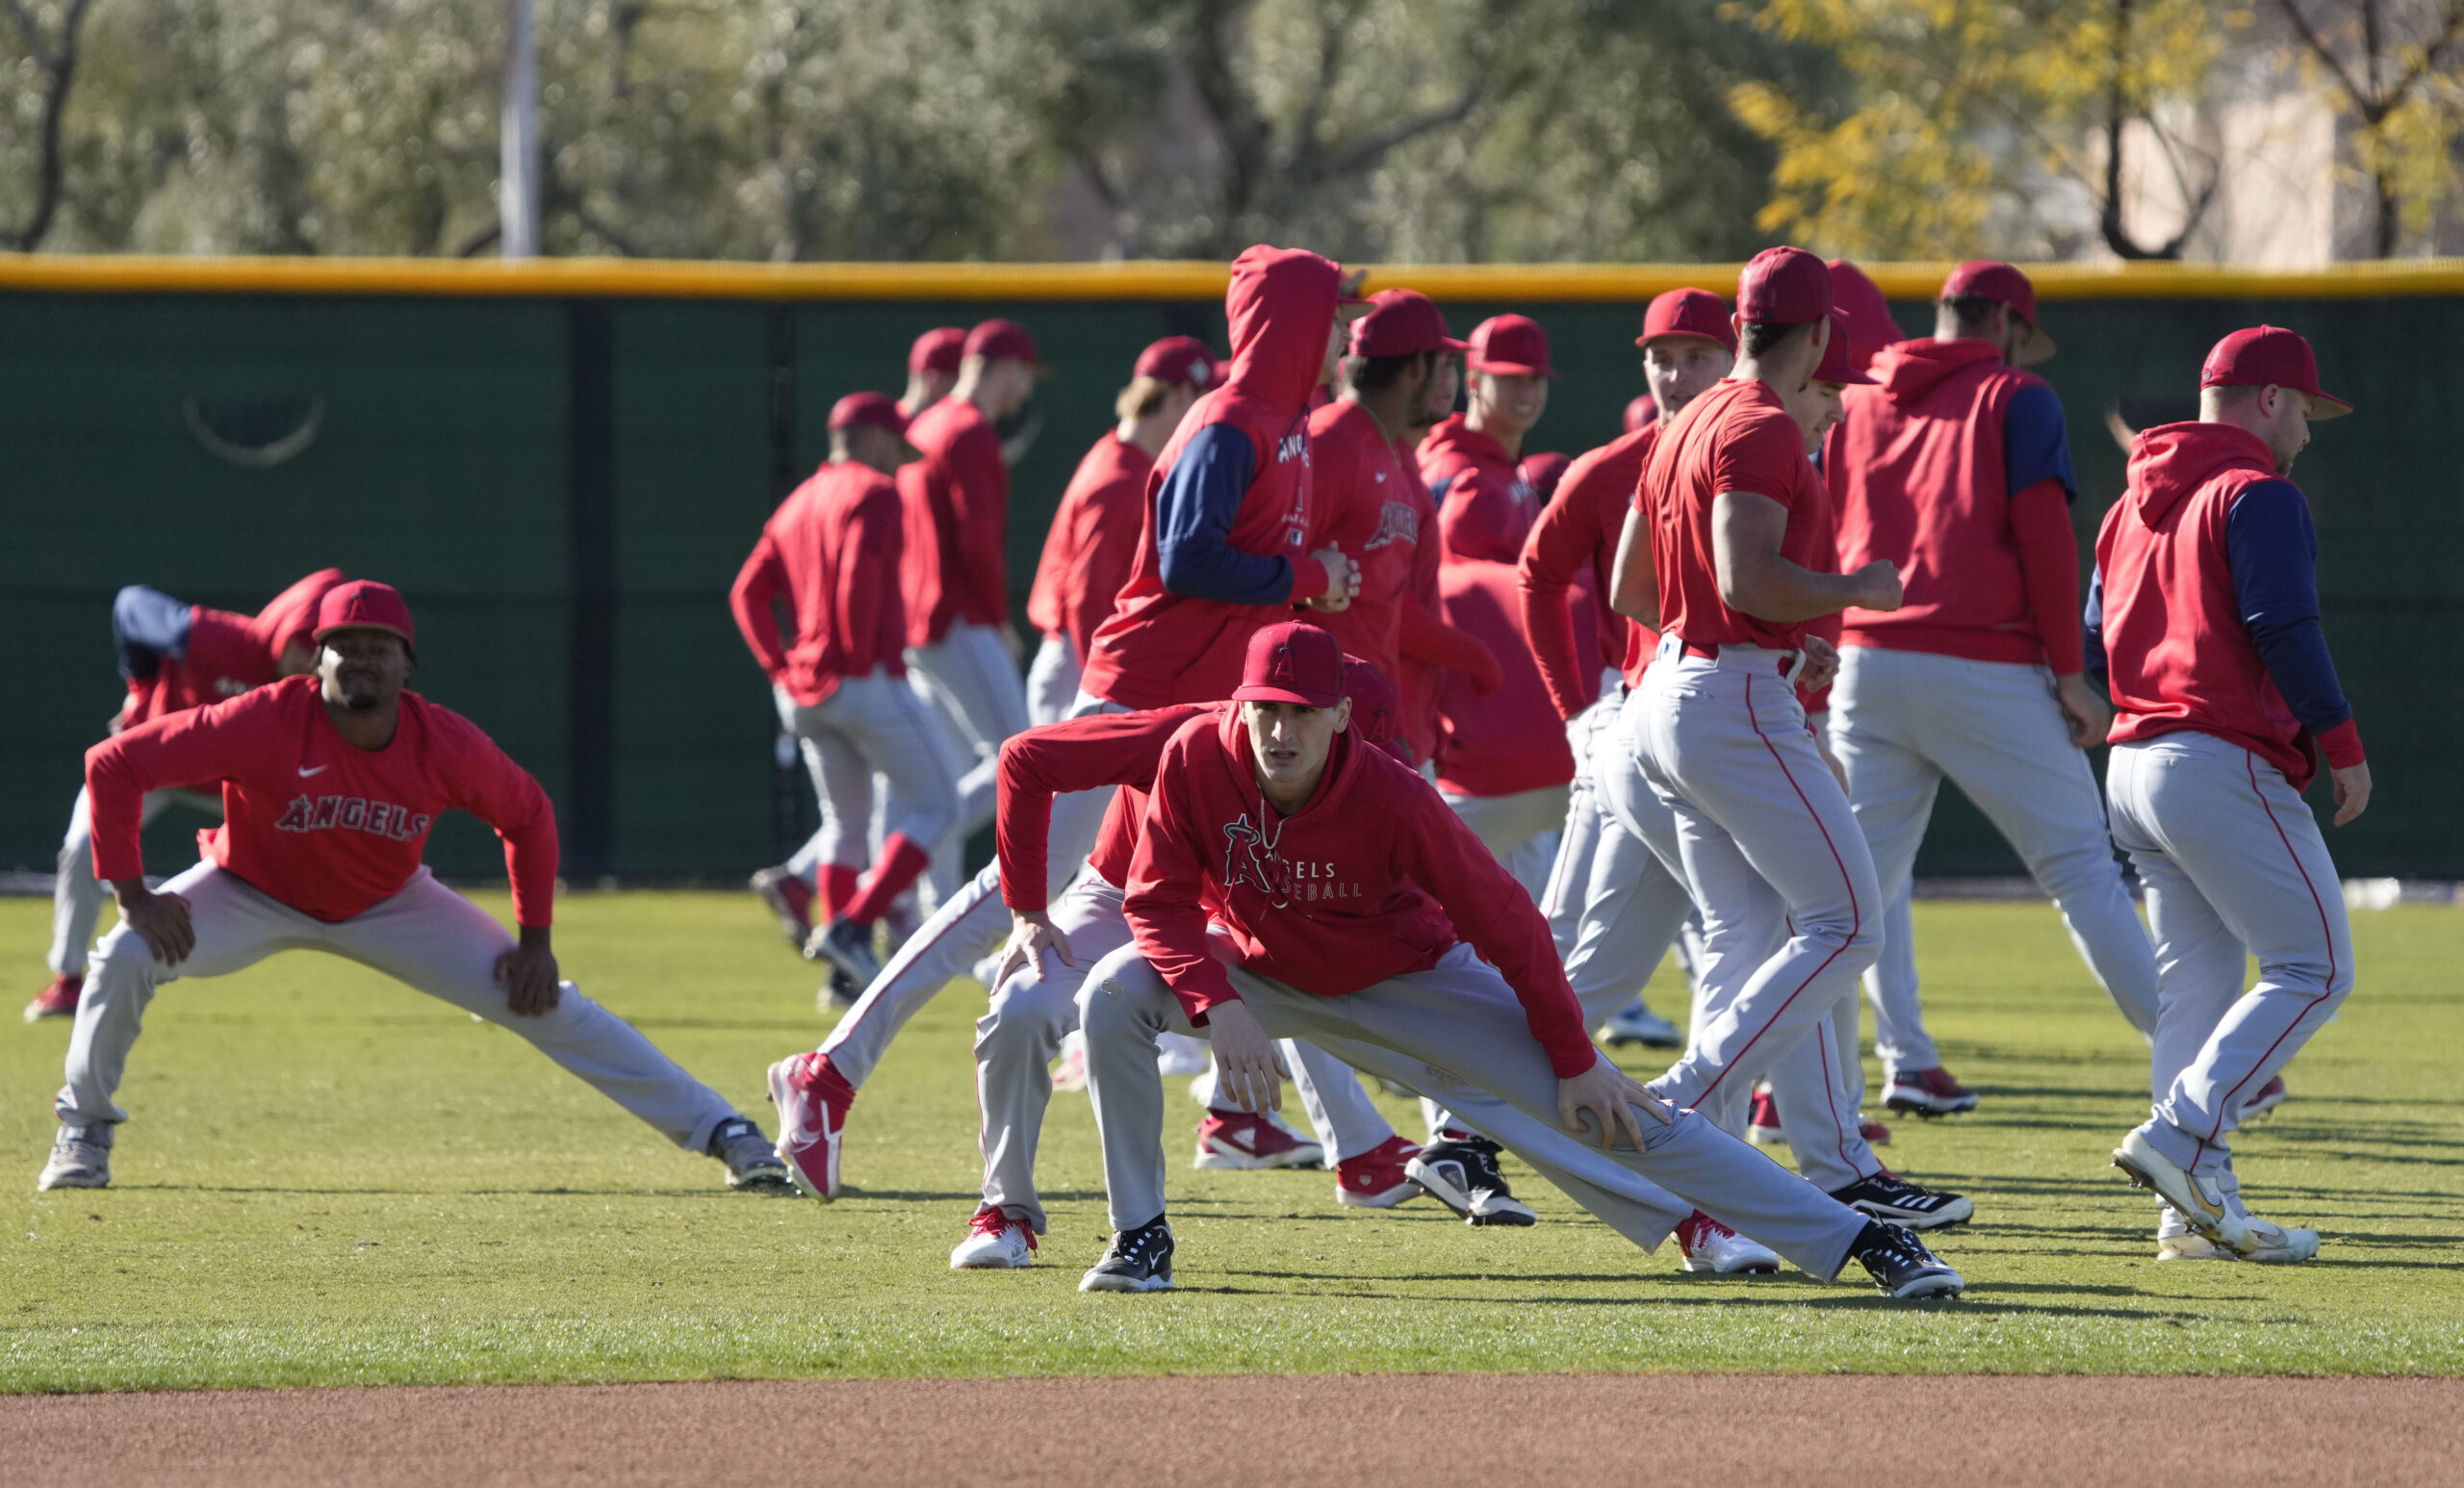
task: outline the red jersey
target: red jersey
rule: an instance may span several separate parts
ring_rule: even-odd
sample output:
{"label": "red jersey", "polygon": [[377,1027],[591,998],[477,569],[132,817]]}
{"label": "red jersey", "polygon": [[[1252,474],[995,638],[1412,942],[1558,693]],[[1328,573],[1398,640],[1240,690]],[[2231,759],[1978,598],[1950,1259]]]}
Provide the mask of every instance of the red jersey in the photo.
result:
{"label": "red jersey", "polygon": [[918,648],[941,642],[955,621],[996,628],[1009,618],[1005,550],[1010,477],[996,429],[970,401],[947,396],[912,420],[905,436],[922,456],[902,472],[901,492],[909,506],[909,542],[903,572],[909,644]]}
{"label": "red jersey", "polygon": [[[1238,687],[1248,637],[1258,629],[1290,617],[1290,606],[1324,593],[1325,570],[1306,557],[1313,527],[1307,412],[1332,329],[1339,271],[1330,261],[1304,251],[1252,247],[1236,260],[1225,301],[1234,354],[1226,383],[1199,397],[1158,459],[1142,493],[1138,551],[1111,615],[1096,628],[1081,683],[1088,694],[1130,708],[1222,699]],[[1167,587],[1157,506],[1184,450],[1199,440],[1245,443],[1246,480],[1235,493],[1205,487],[1207,465],[1194,460],[1188,509],[1222,526],[1204,534],[1213,550],[1273,571],[1263,599],[1210,598]]]}
{"label": "red jersey", "polygon": [[312,634],[318,606],[328,590],[344,580],[341,569],[323,569],[295,581],[254,616],[192,606],[186,647],[181,656],[163,655],[151,677],[130,679],[121,721],[130,727],[227,699],[278,680],[280,655],[292,640],[307,641]]}
{"label": "red jersey", "polygon": [[[1621,667],[1630,685],[1636,685],[1656,643],[1656,631],[1637,639],[1629,633],[1640,629],[1608,606],[1617,547],[1645,462],[1659,431],[1654,423],[1576,458],[1524,543],[1517,564],[1525,635],[1559,717],[1570,720],[1595,701],[1601,668]],[[1586,597],[1593,616],[1589,628],[1578,623]],[[1579,639],[1588,632],[1597,644],[1586,649]]]}
{"label": "red jersey", "polygon": [[225,821],[199,835],[204,857],[270,897],[321,921],[346,921],[399,891],[419,870],[425,839],[436,817],[448,808],[463,808],[496,830],[503,840],[517,920],[535,929],[551,924],[559,842],[552,806],[541,786],[472,722],[409,691],[401,694],[398,731],[385,748],[366,752],[347,743],[327,715],[317,677],[294,677],[230,701],[129,730],[88,750],[85,770],[92,809],[94,872],[108,882],[141,876],[141,808],[143,792],[165,786],[220,782]]}
{"label": "red jersey", "polygon": [[[1877,386],[1848,388],[1844,419],[1829,443],[1824,471],[1835,500],[1842,571],[1881,559],[1898,566],[1905,593],[1902,608],[1888,613],[1859,611],[1843,625],[1846,643],[2021,664],[2048,663],[2058,674],[2080,671],[2077,540],[2069,525],[2067,485],[2050,476],[2024,491],[2012,489],[2005,427],[2014,399],[2042,379],[2003,363],[1998,346],[1977,340],[1915,340],[1886,346],[1871,364]],[[2040,586],[2029,583],[2030,559],[2054,568]],[[2046,592],[2045,614],[2030,601],[2039,588]]]}
{"label": "red jersey", "polygon": [[[878,668],[892,676],[905,676],[903,654],[908,637],[903,597],[897,579],[906,540],[901,496],[891,478],[858,462],[825,464],[779,506],[734,581],[730,601],[740,632],[767,677],[803,706],[816,706],[834,693],[842,678],[867,676]],[[774,601],[787,599],[796,635],[791,648],[782,648]]]}
{"label": "red jersey", "polygon": [[1108,432],[1084,456],[1064,494],[1043,546],[1027,607],[1029,622],[1042,634],[1067,636],[1081,660],[1090,654],[1094,629],[1110,615],[1136,554],[1140,525],[1140,503],[1155,460],[1137,445]]}
{"label": "red jersey", "polygon": [[1140,953],[1158,970],[1194,1022],[1203,1023],[1210,1008],[1237,995],[1207,946],[1209,919],[1229,933],[1247,970],[1319,996],[1344,996],[1403,973],[1428,969],[1462,936],[1502,972],[1526,1010],[1528,1025],[1560,1078],[1580,1074],[1598,1061],[1544,918],[1474,834],[1412,769],[1348,733],[1338,734],[1324,776],[1309,803],[1288,817],[1268,807],[1257,790],[1247,732],[1237,710],[1186,721],[1164,749],[1126,888],[1124,910]]}
{"label": "red jersey", "polygon": [[1575,760],[1561,722],[1522,628],[1520,584],[1515,567],[1479,559],[1451,558],[1439,576],[1447,621],[1479,638],[1502,662],[1502,682],[1483,697],[1463,673],[1450,674],[1441,700],[1442,732],[1436,771],[1440,782],[1467,796],[1501,796],[1568,783],[1575,776]]}
{"label": "red jersey", "polygon": [[[2187,729],[2209,733],[2250,751],[2281,770],[2296,789],[2304,789],[2317,773],[2312,735],[2289,705],[2250,635],[2228,538],[2238,500],[2261,484],[2282,481],[2263,442],[2233,425],[2190,422],[2143,431],[2129,453],[2127,490],[2103,519],[2096,544],[2102,637],[2116,714],[2109,740],[2119,744]],[[2350,714],[2317,738],[2335,767],[2349,767],[2365,757]]]}
{"label": "red jersey", "polygon": [[1348,653],[1368,659],[1390,677],[1399,676],[1404,610],[1414,605],[1413,567],[1423,542],[1422,509],[1425,502],[1418,478],[1369,410],[1347,398],[1326,404],[1310,417],[1313,499],[1321,519],[1312,546],[1336,546],[1361,568],[1361,590],[1347,609],[1319,615],[1314,622],[1337,636]]}
{"label": "red jersey", "polygon": [[1659,587],[1662,632],[1674,631],[1694,647],[1739,645],[1794,651],[1811,628],[1809,622],[1774,623],[1732,609],[1719,594],[1712,535],[1713,505],[1720,493],[1738,492],[1763,496],[1787,509],[1780,555],[1806,568],[1828,571],[1836,560],[1830,539],[1830,493],[1805,453],[1805,436],[1773,389],[1757,379],[1729,379],[1701,395],[1664,430],[1648,456],[1636,504],[1651,522],[1653,556]]}
{"label": "red jersey", "polygon": [[1518,459],[1488,434],[1471,428],[1464,415],[1456,414],[1433,427],[1418,450],[1420,472],[1439,508],[1439,523],[1447,553],[1513,563],[1543,504]]}
{"label": "red jersey", "polygon": [[1048,906],[1048,844],[1052,800],[1062,793],[1119,786],[1107,810],[1089,862],[1100,878],[1117,887],[1126,884],[1149,791],[1167,741],[1192,717],[1230,712],[1237,705],[1223,702],[1120,713],[1095,714],[1031,729],[1005,741],[999,756],[995,832],[1003,902],[1014,911],[1040,911]]}

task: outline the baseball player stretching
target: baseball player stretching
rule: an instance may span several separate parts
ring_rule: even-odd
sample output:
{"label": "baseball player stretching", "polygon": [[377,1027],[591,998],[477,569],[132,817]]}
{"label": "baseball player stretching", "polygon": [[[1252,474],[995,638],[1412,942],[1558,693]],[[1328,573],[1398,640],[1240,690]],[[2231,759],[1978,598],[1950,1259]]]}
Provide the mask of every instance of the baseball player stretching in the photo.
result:
{"label": "baseball player stretching", "polygon": [[[2315,532],[2304,494],[2287,478],[2313,422],[2349,413],[2350,405],[2321,391],[2311,346],[2293,331],[2264,325],[2226,336],[2201,369],[2200,422],[2149,428],[2132,443],[2127,491],[2102,522],[2088,614],[2088,665],[2106,671],[2116,710],[2107,786],[2115,835],[2143,879],[2162,980],[2154,1039],[2152,1117],[2125,1137],[2113,1162],[2166,1203],[2157,1258],[2300,1262],[2317,1253],[2318,1234],[2259,1219],[2243,1205],[2229,1143],[2248,1102],[2335,1013],[2353,986],[2353,951],[2336,870],[2301,791],[2315,776],[2314,746],[2327,757],[2339,827],[2360,816],[2371,800],[2370,767],[2319,623]],[[2258,960],[2257,983],[2243,991],[2246,956]]]}
{"label": "baseball player stretching", "polygon": [[[38,1189],[107,1187],[116,1127],[128,1116],[113,1100],[146,1008],[163,985],[182,976],[226,976],[285,949],[318,949],[357,962],[511,1030],[681,1146],[724,1161],[731,1185],[792,1193],[787,1173],[758,1130],[627,1024],[559,980],[550,934],[558,847],[552,808],[537,783],[468,720],[405,690],[415,658],[410,610],[391,587],[362,580],[333,589],[319,605],[317,675],[286,680],[227,702],[134,728],[88,751],[96,872],[113,885],[123,922],[102,941],[65,1060],[66,1082],[54,1103],[62,1125]],[[470,810],[504,837],[520,940],[478,907],[437,882],[420,861],[430,825],[449,808]],[[205,840],[205,859],[151,892],[144,881],[139,828],[144,792],[175,782],[220,782],[226,820]]]}
{"label": "baseball player stretching", "polygon": [[[958,788],[925,706],[905,681],[903,600],[896,581],[906,535],[899,494],[891,475],[907,453],[905,422],[886,397],[864,392],[840,398],[828,418],[833,456],[776,511],[735,580],[730,599],[740,632],[769,680],[782,722],[801,742],[820,802],[821,826],[808,847],[820,884],[820,916],[809,948],[862,987],[880,973],[871,941],[874,925],[927,867],[934,846],[949,834]],[[862,873],[876,774],[889,782],[882,852],[868,874]],[[769,893],[803,886],[802,864],[790,863],[757,876],[756,887]],[[783,601],[792,618],[793,645],[783,647],[777,606]]]}
{"label": "baseball player stretching", "polygon": [[1132,564],[1140,526],[1138,512],[1155,459],[1197,396],[1215,384],[1224,369],[1204,345],[1190,337],[1170,337],[1148,346],[1134,365],[1131,381],[1116,398],[1116,426],[1089,449],[1066,487],[1044,542],[1027,606],[1028,619],[1043,636],[1027,677],[1029,721],[1040,726],[1070,716],[1094,629],[1109,615]]}
{"label": "baseball player stretching", "polygon": [[1812,1273],[1829,1278],[1854,1255],[1893,1296],[1956,1295],[1963,1283],[1911,1234],[1842,1206],[1695,1116],[1650,1097],[1592,1047],[1537,909],[1413,770],[1349,735],[1338,644],[1324,631],[1297,623],[1259,633],[1251,645],[1235,710],[1186,722],[1164,750],[1123,901],[1134,942],[1102,959],[1079,994],[1115,1234],[1081,1290],[1144,1292],[1171,1285],[1174,1242],[1164,1211],[1161,1087],[1152,1060],[1162,1031],[1207,1031],[1224,1082],[1252,1110],[1274,1108],[1286,1071],[1273,1040],[1302,1036],[1365,1071],[1445,1099],[1485,1136],[1507,1146],[1626,1237],[1650,1249],[1698,1206],[1768,1242]]}
{"label": "baseball player stretching", "polygon": [[[341,571],[329,569],[310,575],[286,589],[254,617],[190,605],[143,585],[122,588],[112,608],[115,642],[127,693],[108,731],[115,734],[130,727],[233,697],[257,686],[313,669],[316,652],[309,638],[322,594],[342,580]],[[107,885],[92,873],[90,799],[81,786],[57,860],[54,893],[54,933],[47,962],[53,978],[24,1010],[26,1021],[75,1015]],[[175,788],[147,793],[140,810],[142,824],[176,803],[207,811],[218,810],[218,800]]]}
{"label": "baseball player stretching", "polygon": [[[1675,941],[1693,905],[1676,859],[1674,821],[1644,780],[1621,716],[1651,660],[1657,633],[1620,615],[1608,604],[1617,543],[1646,459],[1662,430],[1687,403],[1730,372],[1735,352],[1727,305],[1717,296],[1699,290],[1678,290],[1652,300],[1639,337],[1653,407],[1650,423],[1577,458],[1525,541],[1518,564],[1523,623],[1534,659],[1577,754],[1577,771],[1556,860],[1541,900],[1576,994],[1594,1027],[1605,1023],[1612,1040],[1680,1048],[1683,1035],[1631,995]],[[1587,637],[1578,632],[1572,593],[1587,577],[1596,604],[1597,630]]]}
{"label": "baseball player stretching", "polygon": [[[2025,274],[2004,263],[1964,264],[1941,286],[1935,337],[1889,345],[1872,359],[1875,386],[1852,388],[1824,470],[1836,503],[1842,567],[1887,560],[1901,574],[1906,599],[1892,613],[1852,612],[1846,619],[1830,731],[1887,905],[1905,894],[1941,781],[1953,780],[2008,839],[2059,908],[2082,955],[2129,1020],[2143,1033],[2154,1029],[2158,965],[2115,858],[2085,747],[2103,741],[2109,712],[2086,680],[2077,622],[2078,547],[2068,517],[2074,487],[2061,404],[2050,387],[2025,368],[2053,354]],[[1972,1109],[1977,1098],[1949,1074],[1921,1024],[1911,952],[1885,955],[1868,978],[1888,1107],[1932,1116]]]}
{"label": "baseball player stretching", "polygon": [[[1706,924],[1707,962],[1732,956],[1753,968],[1692,1033],[1690,1048],[1651,1089],[1680,1106],[1743,1102],[1752,1082],[1791,1055],[1837,1063],[1835,1035],[1825,1019],[1853,1013],[1858,978],[1879,949],[1879,897],[1872,861],[1839,782],[1810,729],[1794,683],[1820,686],[1836,653],[1810,633],[1813,622],[1850,605],[1887,610],[1899,603],[1896,572],[1882,560],[1844,576],[1833,572],[1828,492],[1805,452],[1815,411],[1807,402],[1834,333],[1829,269],[1817,258],[1792,247],[1759,253],[1741,275],[1737,318],[1741,353],[1732,374],[1681,412],[1654,448],[1620,549],[1614,597],[1623,613],[1661,621],[1657,659],[1644,676],[1641,756],[1654,785],[1676,813],[1681,862]],[[1874,1158],[1850,1109],[1834,1113],[1829,1144],[1790,1132],[1809,1175],[1844,1202],[1898,1222],[1929,1227],[1969,1219],[1970,1202],[1898,1180]]]}

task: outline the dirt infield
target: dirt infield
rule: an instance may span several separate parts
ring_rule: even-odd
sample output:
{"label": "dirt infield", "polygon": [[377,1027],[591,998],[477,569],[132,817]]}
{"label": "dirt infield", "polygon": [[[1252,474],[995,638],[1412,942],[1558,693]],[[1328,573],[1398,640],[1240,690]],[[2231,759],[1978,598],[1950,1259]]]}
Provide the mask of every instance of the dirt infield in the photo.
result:
{"label": "dirt infield", "polygon": [[2438,1380],[1956,1376],[1469,1376],[1465,1375],[768,1382],[192,1393],[0,1398],[0,1479],[33,1485],[528,1484],[1122,1484],[1339,1483],[1350,1488],[1541,1481],[1553,1488],[1683,1479],[1753,1485],[1889,1483],[1898,1488],[2168,1483],[2423,1485],[2456,1481],[2452,1450],[2464,1382]]}

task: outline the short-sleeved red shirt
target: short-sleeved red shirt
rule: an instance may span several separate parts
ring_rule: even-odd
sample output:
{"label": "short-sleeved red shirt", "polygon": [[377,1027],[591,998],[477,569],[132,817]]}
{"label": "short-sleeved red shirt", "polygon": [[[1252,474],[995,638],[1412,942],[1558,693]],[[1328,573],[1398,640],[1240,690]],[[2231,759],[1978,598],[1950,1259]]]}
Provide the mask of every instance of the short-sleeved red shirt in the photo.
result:
{"label": "short-sleeved red shirt", "polygon": [[1780,555],[1804,567],[1828,571],[1835,563],[1826,548],[1831,530],[1829,490],[1804,451],[1804,433],[1786,411],[1777,392],[1758,380],[1727,380],[1694,399],[1658,440],[1645,467],[1635,503],[1651,523],[1653,554],[1659,582],[1662,629],[1694,646],[1743,645],[1792,651],[1800,646],[1810,623],[1767,621],[1731,608],[1719,594],[1712,536],[1714,501],[1724,491],[1760,495],[1787,508]]}

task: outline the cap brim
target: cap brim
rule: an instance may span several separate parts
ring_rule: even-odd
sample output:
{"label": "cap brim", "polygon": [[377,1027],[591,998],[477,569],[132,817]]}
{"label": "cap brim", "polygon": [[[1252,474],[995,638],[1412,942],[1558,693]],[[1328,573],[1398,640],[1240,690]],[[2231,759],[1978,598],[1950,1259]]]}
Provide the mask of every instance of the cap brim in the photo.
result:
{"label": "cap brim", "polygon": [[1349,323],[1365,317],[1375,307],[1371,300],[1349,297],[1339,298],[1336,309],[1337,321],[1341,323]]}
{"label": "cap brim", "polygon": [[1342,701],[1341,692],[1307,694],[1294,689],[1262,684],[1242,686],[1233,693],[1232,702],[1279,702],[1316,708],[1333,707]]}
{"label": "cap brim", "polygon": [[1697,341],[1725,349],[1730,349],[1730,343],[1724,339],[1689,330],[1672,330],[1635,338],[1634,344],[1638,348],[1646,347],[1655,342],[1680,340]]}
{"label": "cap brim", "polygon": [[2311,422],[2322,422],[2342,417],[2354,411],[2350,402],[2334,396],[2321,392],[2305,395],[2307,418]]}
{"label": "cap brim", "polygon": [[327,627],[321,627],[312,632],[312,641],[319,645],[329,636],[348,630],[372,630],[393,635],[402,640],[406,646],[413,644],[411,636],[406,632],[395,627],[367,621],[355,621]]}
{"label": "cap brim", "polygon": [[2038,324],[2022,321],[2029,326],[2029,335],[2016,349],[2014,364],[2020,367],[2032,367],[2049,360],[2058,352],[2058,343]]}
{"label": "cap brim", "polygon": [[1817,372],[1816,380],[1842,386],[1869,386],[1878,385],[1878,380],[1861,369],[1850,369],[1846,374],[1835,378],[1823,376]]}
{"label": "cap brim", "polygon": [[1537,376],[1547,378],[1555,377],[1553,370],[1547,367],[1501,361],[1483,361],[1474,366],[1473,371],[1502,375]]}

